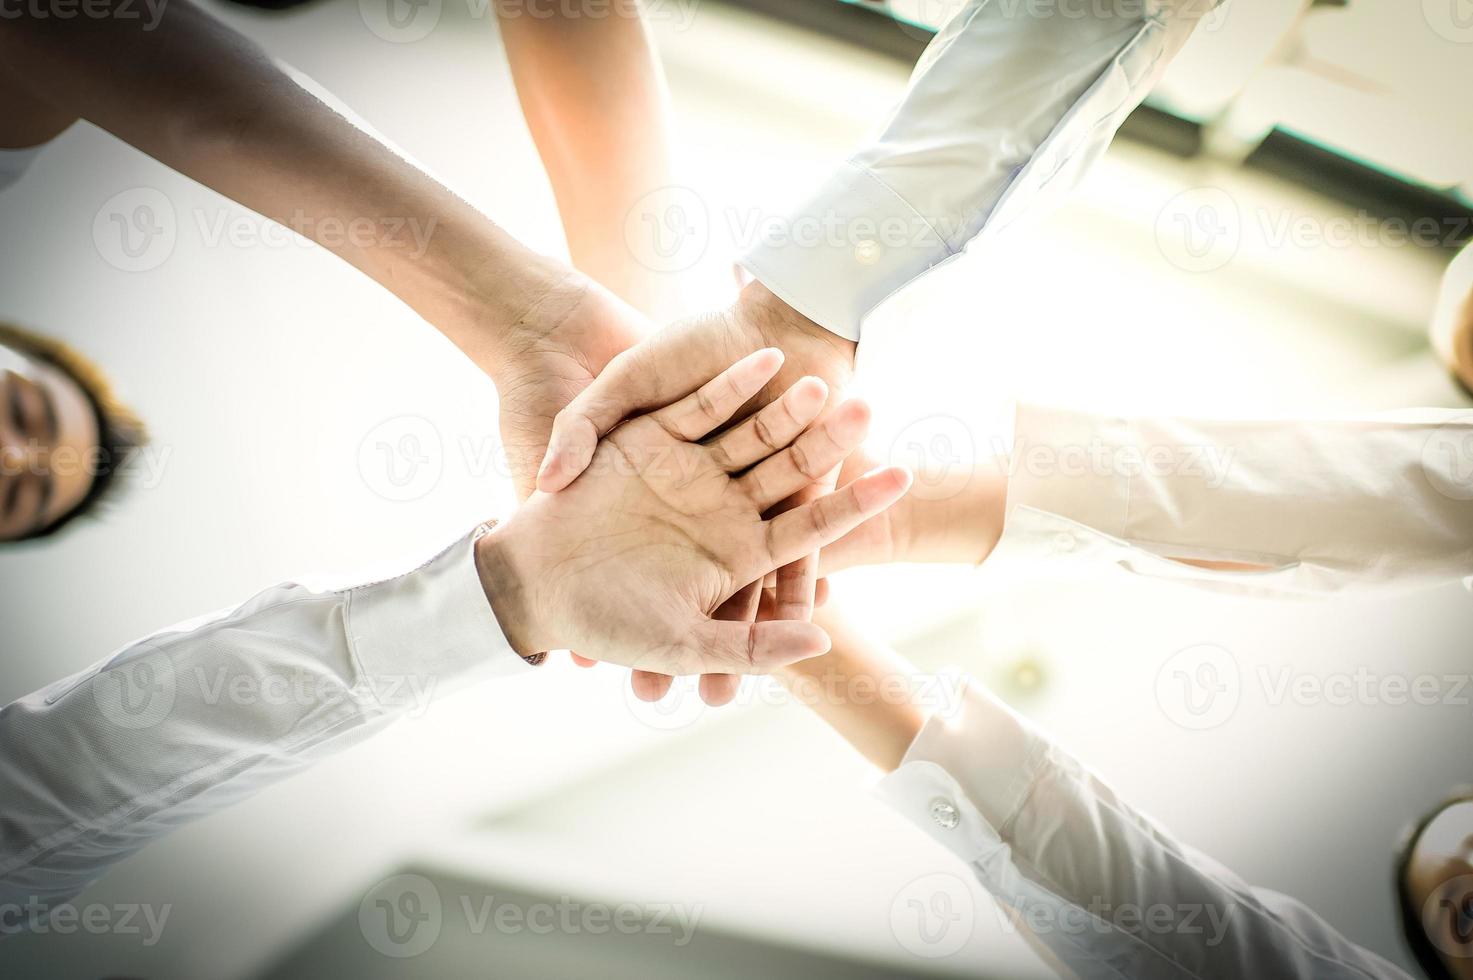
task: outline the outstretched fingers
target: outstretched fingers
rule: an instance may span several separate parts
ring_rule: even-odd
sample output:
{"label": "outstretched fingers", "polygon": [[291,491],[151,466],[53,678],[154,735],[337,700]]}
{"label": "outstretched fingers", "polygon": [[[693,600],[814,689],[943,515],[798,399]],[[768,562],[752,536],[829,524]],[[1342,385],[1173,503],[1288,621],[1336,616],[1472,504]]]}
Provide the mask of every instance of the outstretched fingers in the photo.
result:
{"label": "outstretched fingers", "polygon": [[651,418],[674,437],[691,442],[700,440],[727,421],[750,399],[757,394],[780,370],[785,356],[776,348],[764,348],[746,356],[686,397],[651,414]]}
{"label": "outstretched fingers", "polygon": [[616,356],[584,391],[580,392],[557,416],[537,478],[537,488],[545,492],[558,492],[585,470],[595,454],[599,439],[628,417],[665,405],[693,391],[729,365],[717,344],[712,344],[701,332],[661,331],[641,344]]}
{"label": "outstretched fingers", "polygon": [[[765,523],[767,559],[770,566],[785,565],[838,539],[868,519],[883,511],[901,498],[910,487],[912,474],[904,467],[887,467],[872,471],[837,491],[777,516]],[[764,570],[752,570],[754,575]]]}
{"label": "outstretched fingers", "polygon": [[810,376],[801,379],[790,387],[777,399],[740,424],[714,439],[709,445],[714,460],[725,472],[732,473],[751,467],[789,446],[821,412],[827,399],[828,387],[822,379]]}
{"label": "outstretched fingers", "polygon": [[871,416],[868,406],[860,400],[850,400],[841,404],[820,423],[808,429],[785,450],[765,460],[737,480],[738,485],[760,510],[764,511],[823,478],[838,467],[848,455],[860,446],[867,434]]}

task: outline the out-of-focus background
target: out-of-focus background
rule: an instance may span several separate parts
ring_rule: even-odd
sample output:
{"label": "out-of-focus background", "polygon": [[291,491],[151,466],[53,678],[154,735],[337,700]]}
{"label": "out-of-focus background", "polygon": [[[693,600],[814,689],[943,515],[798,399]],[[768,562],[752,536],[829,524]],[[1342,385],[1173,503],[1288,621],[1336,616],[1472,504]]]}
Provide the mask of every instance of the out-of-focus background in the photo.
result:
{"label": "out-of-focus background", "polygon": [[[168,910],[162,932],[17,936],[0,944],[0,977],[747,977],[1047,976],[1044,966],[956,860],[867,795],[874,773],[800,707],[753,683],[729,709],[705,710],[687,686],[655,708],[630,699],[622,670],[578,671],[560,660],[527,678],[469,690],[302,776],[176,834],[118,866],[78,903]],[[1236,0],[1201,28],[1161,89],[1065,207],[887,305],[867,329],[861,388],[878,410],[873,450],[896,457],[943,438],[963,457],[1005,447],[1007,406],[1015,398],[1095,409],[1209,415],[1360,412],[1467,404],[1427,349],[1426,330],[1443,267],[1473,229],[1473,25],[1459,0],[1348,5]],[[293,577],[424,553],[514,504],[496,449],[496,397],[488,381],[412,314],[324,251],[263,230],[263,222],[89,126],[75,127],[0,202],[0,317],[63,336],[107,366],[156,435],[140,484],[115,512],[51,545],[0,551],[0,700],[9,701],[94,661],[131,638]],[[1276,699],[1282,677],[1468,675],[1473,600],[1462,586],[1386,598],[1287,603],[1193,592],[1060,560],[1060,568],[884,569],[842,575],[835,590],[861,620],[925,668],[955,667],[983,678],[1114,783],[1123,796],[1254,883],[1298,896],[1354,940],[1411,967],[1395,936],[1388,866],[1397,829],[1470,774],[1468,691],[1428,705]],[[885,114],[945,5],[666,1],[649,4],[678,110],[682,184],[697,202],[693,303],[730,298],[730,260],[757,218],[796,201]],[[488,5],[456,0],[387,8],[398,0],[320,0],[280,15],[211,3],[210,9],[313,78],[524,241],[564,252],[551,194],[522,121]],[[1157,696],[1157,671],[1179,650],[1210,642],[1230,652],[1243,679],[1235,712],[1203,731]],[[132,272],[93,235],[107,211],[145,194],[166,199],[176,235],[167,258]],[[433,913],[427,940],[400,946],[365,926],[359,908],[409,890]],[[504,906],[562,916],[552,935],[496,917]],[[637,935],[593,928],[600,909],[639,917]],[[1435,234],[1408,241],[1416,217],[1435,219]]]}

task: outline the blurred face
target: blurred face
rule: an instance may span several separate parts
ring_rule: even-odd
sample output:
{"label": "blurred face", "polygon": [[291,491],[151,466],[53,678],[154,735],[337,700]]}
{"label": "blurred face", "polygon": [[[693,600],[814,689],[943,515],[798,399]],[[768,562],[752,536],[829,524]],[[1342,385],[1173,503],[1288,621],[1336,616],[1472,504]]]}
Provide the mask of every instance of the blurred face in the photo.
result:
{"label": "blurred face", "polygon": [[1407,875],[1411,897],[1421,905],[1423,928],[1452,975],[1460,980],[1473,980],[1473,801],[1449,806],[1430,823],[1415,845]]}
{"label": "blurred face", "polygon": [[45,527],[78,506],[90,488],[97,461],[99,432],[92,406],[79,386],[66,374],[0,344],[0,542],[14,540]]}

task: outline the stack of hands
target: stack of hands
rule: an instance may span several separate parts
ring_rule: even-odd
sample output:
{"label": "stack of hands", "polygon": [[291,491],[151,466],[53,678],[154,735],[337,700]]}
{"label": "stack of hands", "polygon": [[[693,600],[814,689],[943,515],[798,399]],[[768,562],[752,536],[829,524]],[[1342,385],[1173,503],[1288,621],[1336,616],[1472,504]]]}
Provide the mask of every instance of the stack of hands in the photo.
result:
{"label": "stack of hands", "polygon": [[861,401],[839,398],[853,368],[855,345],[803,318],[758,283],[748,287],[731,309],[675,323],[636,344],[645,327],[637,313],[590,280],[570,272],[511,323],[484,362],[500,391],[502,436],[524,505],[477,544],[478,566],[493,608],[513,648],[524,657],[569,648],[584,666],[603,660],[635,668],[632,682],[639,697],[659,699],[675,675],[702,673],[701,694],[712,705],[731,700],[740,674],[766,671],[827,652],[829,637],[810,620],[819,586],[819,549],[834,545],[833,560],[856,563],[891,533],[887,510],[904,496],[912,478],[903,468],[874,466],[857,451],[867,432],[870,411]]}

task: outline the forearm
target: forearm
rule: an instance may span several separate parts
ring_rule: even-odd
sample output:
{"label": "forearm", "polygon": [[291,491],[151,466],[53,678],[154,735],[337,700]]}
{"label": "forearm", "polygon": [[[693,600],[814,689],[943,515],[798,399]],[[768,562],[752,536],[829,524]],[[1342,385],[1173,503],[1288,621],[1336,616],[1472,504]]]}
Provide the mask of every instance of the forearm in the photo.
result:
{"label": "forearm", "polygon": [[[1112,789],[976,683],[957,690],[962,697],[941,716],[927,721],[911,669],[900,657],[859,634],[830,609],[815,618],[833,638],[830,654],[789,668],[780,675],[789,688],[863,755],[890,773],[879,785],[879,794],[919,828],[964,860],[987,891],[1031,930],[1030,936],[1080,977],[1150,976],[1173,977],[1298,976],[1321,972],[1370,977],[1403,977],[1394,967],[1346,940],[1305,907],[1282,895],[1251,888],[1219,864],[1180,843],[1129,806]],[[1192,916],[1180,929],[1142,928],[1142,916]]]}
{"label": "forearm", "polygon": [[[1020,405],[1011,466],[1007,539],[1024,545],[1029,526],[1043,529],[1043,541],[1084,528],[1125,544],[1140,554],[1126,558],[1142,574],[1153,574],[1155,556],[1212,568],[1277,570],[1254,580],[1255,587],[1292,593],[1428,584],[1464,578],[1473,564],[1473,486],[1457,449],[1473,436],[1473,424],[1456,412],[1422,409],[1360,419],[1208,420],[1098,415]],[[1103,541],[1099,555],[1115,546]]]}
{"label": "forearm", "polygon": [[132,643],[92,668],[0,709],[0,794],[7,818],[0,822],[0,904],[58,903],[73,896],[117,861],[184,824],[233,804],[373,734],[395,717],[427,709],[430,700],[472,676],[521,673],[529,668],[506,644],[476,574],[468,536],[404,576],[340,590],[316,590],[293,584],[278,585],[225,612],[182,623]]}
{"label": "forearm", "polygon": [[535,13],[525,2],[498,0],[496,7],[503,41],[523,112],[554,191],[574,265],[647,314],[663,321],[676,315],[674,277],[651,268],[631,246],[626,231],[632,221],[635,234],[644,234],[637,211],[652,192],[671,184],[669,105],[664,75],[637,0],[616,0],[598,17],[587,9],[539,4]]}
{"label": "forearm", "polygon": [[927,719],[912,682],[915,669],[896,652],[858,630],[831,606],[814,611],[814,622],[827,632],[833,644],[828,654],[792,665],[776,675],[798,701],[805,705],[871,762],[888,772],[896,768]]}
{"label": "forearm", "polygon": [[60,112],[86,118],[169,166],[257,212],[317,241],[392,291],[484,365],[495,352],[487,349],[494,321],[511,319],[534,303],[557,265],[531,253],[471,206],[316,97],[247,40],[196,7],[177,0],[151,31],[124,19],[17,19],[0,26],[0,52],[11,80]]}
{"label": "forearm", "polygon": [[[745,267],[801,312],[836,333],[857,340],[870,313],[891,295],[1002,231],[1025,213],[1035,212],[1057,199],[1099,157],[1129,113],[1138,105],[1209,5],[1209,0],[1078,5],[1070,11],[969,0],[947,21],[924,54],[902,101],[875,137],[857,150],[803,203],[783,217],[790,235],[762,237],[741,259]],[[797,233],[806,226],[829,229],[822,243]]]}

